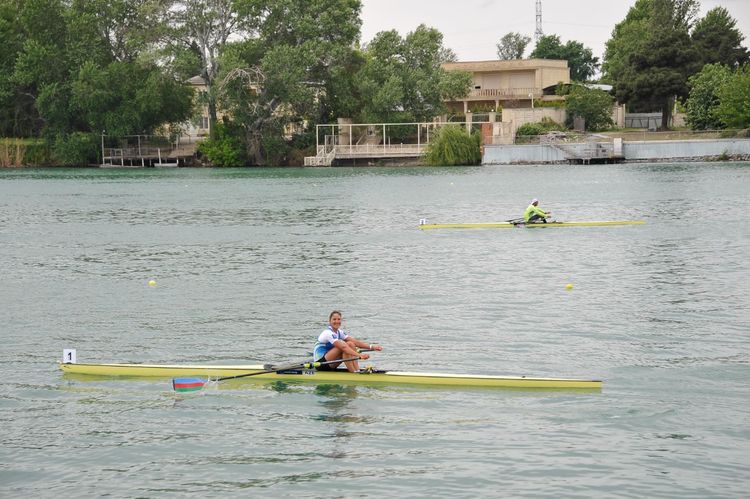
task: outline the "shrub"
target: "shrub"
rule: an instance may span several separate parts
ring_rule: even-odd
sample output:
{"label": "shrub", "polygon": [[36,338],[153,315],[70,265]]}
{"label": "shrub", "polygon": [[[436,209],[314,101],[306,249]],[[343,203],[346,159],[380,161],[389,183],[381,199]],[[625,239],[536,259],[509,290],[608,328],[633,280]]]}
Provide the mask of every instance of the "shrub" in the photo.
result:
{"label": "shrub", "polygon": [[427,148],[426,161],[428,165],[437,166],[474,165],[481,163],[480,136],[477,134],[468,134],[463,127],[447,125],[440,128],[433,137]]}
{"label": "shrub", "polygon": [[572,85],[566,103],[569,125],[572,125],[573,119],[577,116],[584,118],[586,130],[591,131],[595,131],[610,128],[613,124],[611,116],[614,103],[614,98],[606,92],[596,89],[590,89],[584,86],[578,85]]}
{"label": "shrub", "polygon": [[243,147],[235,137],[231,135],[224,124],[218,123],[216,127],[215,137],[207,139],[201,142],[198,147],[198,151],[206,157],[213,166],[222,167],[233,167],[242,166],[246,163],[244,151]]}
{"label": "shrub", "polygon": [[532,136],[539,135],[545,132],[545,131],[541,123],[525,123],[519,127],[516,131],[516,136]]}
{"label": "shrub", "polygon": [[68,135],[58,135],[55,140],[52,153],[54,162],[59,165],[66,166],[84,166],[92,163],[96,163],[100,152],[98,138],[91,133],[75,132]]}
{"label": "shrub", "polygon": [[543,117],[541,122],[531,123],[526,123],[522,125],[517,129],[516,134],[518,136],[527,136],[540,135],[553,130],[558,131],[564,131],[565,127],[548,117]]}

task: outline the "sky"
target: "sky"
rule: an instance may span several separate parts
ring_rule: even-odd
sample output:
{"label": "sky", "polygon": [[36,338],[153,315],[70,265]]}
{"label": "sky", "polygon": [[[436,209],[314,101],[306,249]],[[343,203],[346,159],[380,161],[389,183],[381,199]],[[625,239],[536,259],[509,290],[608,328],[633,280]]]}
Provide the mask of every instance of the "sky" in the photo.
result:
{"label": "sky", "polygon": [[[452,49],[461,61],[496,60],[497,56],[496,46],[502,36],[511,31],[519,32],[532,38],[525,54],[527,58],[534,46],[534,34],[536,26],[536,0],[362,0],[362,42],[369,42],[378,32],[394,29],[404,36],[423,23],[440,31],[444,36],[444,46]],[[610,37],[615,25],[623,20],[635,0],[542,0],[542,28],[545,35],[557,34],[563,43],[573,39],[592,49],[594,55],[601,60],[605,49],[605,43]],[[723,6],[737,22],[737,28],[745,35],[744,46],[750,47],[750,0],[701,0],[700,17],[716,6]]]}

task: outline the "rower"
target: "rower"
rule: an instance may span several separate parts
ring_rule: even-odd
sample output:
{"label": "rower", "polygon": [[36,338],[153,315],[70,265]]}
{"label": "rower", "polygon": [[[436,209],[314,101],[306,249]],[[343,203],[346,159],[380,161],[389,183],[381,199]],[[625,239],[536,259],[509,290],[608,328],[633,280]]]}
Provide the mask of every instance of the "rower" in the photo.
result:
{"label": "rower", "polygon": [[526,209],[524,213],[524,219],[526,223],[547,223],[547,217],[551,215],[551,211],[546,212],[538,207],[539,201],[535,197],[531,202],[531,203]]}
{"label": "rower", "polygon": [[[341,328],[342,314],[338,311],[333,311],[329,316],[329,324],[318,337],[318,341],[313,350],[313,362],[334,361],[342,359],[356,359],[367,360],[370,356],[366,353],[361,353],[358,349],[381,351],[383,346],[375,344],[368,344],[349,335]],[[344,363],[349,372],[359,372],[359,366],[357,360],[352,360]],[[318,370],[334,370],[341,362],[321,365]]]}

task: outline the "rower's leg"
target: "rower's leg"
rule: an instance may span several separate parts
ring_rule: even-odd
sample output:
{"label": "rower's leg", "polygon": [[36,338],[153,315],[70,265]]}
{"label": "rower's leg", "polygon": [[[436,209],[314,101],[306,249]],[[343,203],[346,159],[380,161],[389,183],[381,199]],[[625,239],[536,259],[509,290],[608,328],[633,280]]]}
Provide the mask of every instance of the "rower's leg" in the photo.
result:
{"label": "rower's leg", "polygon": [[[359,372],[359,368],[358,361],[353,361],[345,362],[345,365],[348,371],[353,372]],[[345,341],[349,347],[353,349],[356,353],[358,347],[356,344],[351,338],[347,338]],[[342,358],[344,352],[341,352],[341,356],[337,358]]]}
{"label": "rower's leg", "polygon": [[[326,353],[324,357],[325,361],[333,361],[341,359],[343,354],[342,350],[336,347],[334,347]],[[326,370],[332,370],[337,368],[341,363],[336,363],[334,364],[329,364],[320,367]]]}

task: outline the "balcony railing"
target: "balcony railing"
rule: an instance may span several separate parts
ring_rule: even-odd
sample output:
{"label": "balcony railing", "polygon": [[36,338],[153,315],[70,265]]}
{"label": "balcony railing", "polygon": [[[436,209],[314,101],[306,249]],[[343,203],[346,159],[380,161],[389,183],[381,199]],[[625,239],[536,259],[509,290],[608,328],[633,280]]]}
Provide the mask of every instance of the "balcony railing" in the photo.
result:
{"label": "balcony railing", "polygon": [[542,90],[535,88],[484,88],[485,89],[472,89],[467,97],[476,99],[481,98],[502,99],[506,100],[511,99],[529,99],[531,94],[533,98],[537,99],[542,97]]}

